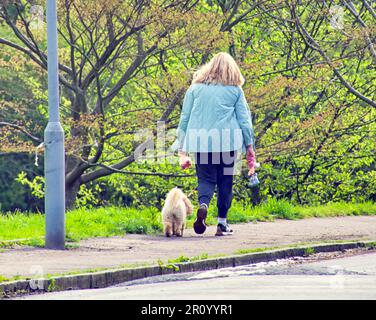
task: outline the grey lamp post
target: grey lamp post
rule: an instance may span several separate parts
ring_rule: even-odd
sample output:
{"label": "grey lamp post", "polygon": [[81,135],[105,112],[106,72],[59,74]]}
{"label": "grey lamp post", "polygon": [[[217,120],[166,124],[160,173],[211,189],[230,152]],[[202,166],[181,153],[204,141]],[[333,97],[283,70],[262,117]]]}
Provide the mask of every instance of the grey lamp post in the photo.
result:
{"label": "grey lamp post", "polygon": [[64,139],[64,133],[59,118],[59,85],[57,27],[57,15],[56,0],[47,0],[47,39],[48,61],[48,93],[49,115],[49,121],[45,131],[44,141],[45,145],[45,185],[46,189],[45,198],[46,228],[45,247],[51,249],[64,249],[65,245],[65,162]]}

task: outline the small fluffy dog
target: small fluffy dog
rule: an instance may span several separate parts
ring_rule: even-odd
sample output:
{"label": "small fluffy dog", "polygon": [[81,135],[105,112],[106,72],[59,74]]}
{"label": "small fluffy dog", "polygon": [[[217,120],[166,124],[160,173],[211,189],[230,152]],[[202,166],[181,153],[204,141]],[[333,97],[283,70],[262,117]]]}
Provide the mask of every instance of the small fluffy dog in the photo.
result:
{"label": "small fluffy dog", "polygon": [[173,235],[180,237],[182,237],[185,228],[186,218],[189,214],[190,216],[193,212],[193,207],[190,201],[186,195],[178,188],[176,187],[168,192],[166,199],[165,204],[162,210],[162,218],[164,226],[164,232],[166,237],[170,237]]}

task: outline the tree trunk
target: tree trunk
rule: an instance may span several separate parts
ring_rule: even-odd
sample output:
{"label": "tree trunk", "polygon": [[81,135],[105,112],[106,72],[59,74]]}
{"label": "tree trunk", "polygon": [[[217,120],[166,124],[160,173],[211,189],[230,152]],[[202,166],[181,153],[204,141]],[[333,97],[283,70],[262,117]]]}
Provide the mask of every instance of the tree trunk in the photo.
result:
{"label": "tree trunk", "polygon": [[252,205],[254,206],[259,205],[261,202],[260,190],[260,186],[254,186],[256,187],[252,187],[251,189],[252,199],[251,197]]}
{"label": "tree trunk", "polygon": [[[71,179],[66,179],[66,184],[65,189],[66,187],[65,196],[66,210],[70,210],[74,209],[76,199],[82,182],[81,180],[81,176],[80,175]],[[76,158],[69,155],[67,155],[66,158],[66,177],[68,177],[70,173],[72,173],[77,166],[79,166],[79,162]],[[72,181],[67,181],[70,180]]]}
{"label": "tree trunk", "polygon": [[80,187],[81,184],[79,180],[76,180],[75,182],[69,185],[66,185],[66,194],[65,196],[66,210],[70,210],[74,209],[75,205],[75,203]]}

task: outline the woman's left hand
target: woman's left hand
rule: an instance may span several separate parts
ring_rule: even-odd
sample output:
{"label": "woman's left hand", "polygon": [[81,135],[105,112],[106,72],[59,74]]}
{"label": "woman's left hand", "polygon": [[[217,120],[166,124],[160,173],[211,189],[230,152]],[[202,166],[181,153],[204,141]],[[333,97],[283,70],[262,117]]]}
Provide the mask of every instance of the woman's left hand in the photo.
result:
{"label": "woman's left hand", "polygon": [[255,173],[256,161],[255,157],[255,153],[253,149],[252,145],[251,145],[247,147],[247,151],[246,156],[249,168],[249,170],[248,175],[250,176],[254,174]]}

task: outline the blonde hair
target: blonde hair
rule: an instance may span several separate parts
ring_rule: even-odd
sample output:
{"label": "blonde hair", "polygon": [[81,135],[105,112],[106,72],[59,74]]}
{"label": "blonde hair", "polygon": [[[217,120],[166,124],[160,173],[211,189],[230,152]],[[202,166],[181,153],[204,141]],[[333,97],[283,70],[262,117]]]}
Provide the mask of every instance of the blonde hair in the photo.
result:
{"label": "blonde hair", "polygon": [[193,83],[220,84],[234,86],[242,86],[245,81],[237,64],[233,58],[230,54],[224,52],[220,52],[213,57],[209,62],[201,67],[194,75],[192,84]]}

